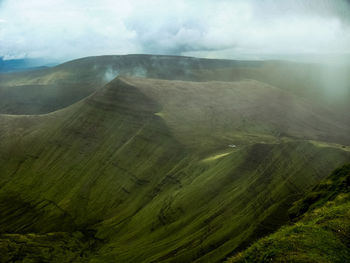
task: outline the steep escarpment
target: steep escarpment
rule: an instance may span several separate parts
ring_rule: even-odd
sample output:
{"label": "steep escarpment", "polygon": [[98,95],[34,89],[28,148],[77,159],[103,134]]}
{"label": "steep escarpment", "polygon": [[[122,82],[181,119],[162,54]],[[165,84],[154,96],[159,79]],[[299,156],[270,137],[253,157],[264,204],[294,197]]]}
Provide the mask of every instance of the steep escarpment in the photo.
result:
{"label": "steep escarpment", "polygon": [[[64,109],[46,115],[26,116],[0,115],[0,135],[1,139],[0,158],[0,219],[1,241],[15,250],[20,240],[24,240],[22,258],[30,258],[37,250],[41,260],[49,260],[96,262],[217,262],[260,237],[272,232],[288,221],[288,208],[308,190],[325,177],[332,169],[350,160],[349,148],[336,143],[345,141],[346,125],[331,132],[326,128],[328,124],[342,125],[324,113],[323,109],[310,107],[298,98],[276,88],[253,81],[231,83],[215,82],[202,83],[128,78],[117,78],[86,98]],[[291,116],[288,123],[292,129],[287,129],[283,118],[286,102],[294,104],[301,114]],[[46,253],[39,249],[43,242],[51,249]],[[265,103],[266,97],[275,98],[270,105]],[[321,135],[329,135],[328,142],[321,141]],[[66,248],[59,249],[61,242],[66,242]],[[306,123],[316,115],[314,122]],[[210,122],[216,114],[216,122]],[[245,103],[238,104],[244,98]]]}
{"label": "steep escarpment", "polygon": [[[64,110],[50,115],[34,116],[2,116],[2,121],[9,124],[2,128],[1,167],[1,228],[3,233],[27,235],[28,233],[53,234],[57,232],[72,233],[83,233],[88,242],[95,231],[89,227],[120,212],[122,218],[131,216],[150,199],[145,197],[162,178],[153,175],[158,173],[163,175],[180,156],[180,146],[169,135],[166,128],[158,118],[153,114],[156,110],[156,104],[132,87],[117,80],[86,100]],[[17,138],[13,138],[9,130],[17,133]],[[75,248],[76,254],[82,252]]]}

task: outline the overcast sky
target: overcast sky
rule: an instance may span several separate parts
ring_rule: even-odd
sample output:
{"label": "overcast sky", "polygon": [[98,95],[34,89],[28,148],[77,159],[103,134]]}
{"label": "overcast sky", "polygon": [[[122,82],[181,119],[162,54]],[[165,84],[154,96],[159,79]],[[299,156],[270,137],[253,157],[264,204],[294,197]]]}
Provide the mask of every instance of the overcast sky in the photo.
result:
{"label": "overcast sky", "polygon": [[61,0],[0,0],[0,56],[6,59],[17,58],[50,58],[65,60],[92,55],[144,53],[182,55],[217,58],[257,58],[266,56],[300,54],[350,53],[350,2],[343,0],[212,0]]}

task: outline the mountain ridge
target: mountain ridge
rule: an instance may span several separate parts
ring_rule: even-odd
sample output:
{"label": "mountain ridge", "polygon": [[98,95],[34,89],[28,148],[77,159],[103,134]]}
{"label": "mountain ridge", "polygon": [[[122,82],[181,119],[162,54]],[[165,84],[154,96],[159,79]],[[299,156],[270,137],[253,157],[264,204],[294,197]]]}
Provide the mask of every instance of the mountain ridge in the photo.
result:
{"label": "mountain ridge", "polygon": [[[24,242],[21,258],[61,262],[208,262],[219,262],[229,255],[246,247],[258,238],[272,232],[288,221],[288,211],[293,203],[334,169],[350,160],[349,146],[346,142],[348,126],[333,117],[333,110],[327,115],[320,105],[301,101],[299,97],[288,91],[254,80],[230,81],[179,81],[119,76],[102,87],[97,85],[92,93],[77,102],[57,111],[41,115],[0,115],[0,231],[0,251],[6,251],[8,243],[13,250],[11,260],[19,253],[18,244]],[[296,105],[299,113],[285,119],[291,105]],[[47,252],[40,247],[44,242],[53,252]],[[318,120],[307,121],[306,116],[318,116]],[[67,244],[63,250],[58,247],[65,239]],[[320,133],[332,138],[327,143]],[[295,130],[288,131],[285,124],[291,125]],[[338,123],[344,130],[337,128]],[[334,131],[328,128],[334,125]],[[336,144],[344,141],[344,145]]]}

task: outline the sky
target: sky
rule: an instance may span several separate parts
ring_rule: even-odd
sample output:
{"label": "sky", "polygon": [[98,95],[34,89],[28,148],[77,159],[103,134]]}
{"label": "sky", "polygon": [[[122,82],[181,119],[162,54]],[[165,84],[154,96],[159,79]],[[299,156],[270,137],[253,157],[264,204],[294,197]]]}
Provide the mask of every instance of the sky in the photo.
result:
{"label": "sky", "polygon": [[115,54],[133,54],[137,53],[179,55],[213,58],[244,59],[256,59],[280,56],[340,54],[350,54],[350,1],[342,0],[179,0],[172,1],[158,0],[7,0],[0,0],[0,57],[6,59],[29,58],[45,58],[65,60],[88,56]]}

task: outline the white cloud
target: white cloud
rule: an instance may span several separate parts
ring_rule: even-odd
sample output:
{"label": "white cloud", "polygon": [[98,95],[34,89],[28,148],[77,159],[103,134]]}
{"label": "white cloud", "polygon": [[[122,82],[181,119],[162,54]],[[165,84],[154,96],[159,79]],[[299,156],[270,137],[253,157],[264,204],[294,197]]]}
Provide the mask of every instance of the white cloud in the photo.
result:
{"label": "white cloud", "polygon": [[0,6],[0,56],[9,58],[16,57],[48,57],[62,59],[68,59],[85,56],[107,54],[150,53],[225,57],[254,56],[261,54],[326,53],[350,53],[350,29],[345,17],[349,14],[349,7],[345,1],[297,0],[284,1],[272,0],[238,0],[234,1],[218,0],[180,0],[171,2],[167,1],[123,0],[114,1],[110,0],[74,0],[4,0]]}

